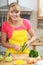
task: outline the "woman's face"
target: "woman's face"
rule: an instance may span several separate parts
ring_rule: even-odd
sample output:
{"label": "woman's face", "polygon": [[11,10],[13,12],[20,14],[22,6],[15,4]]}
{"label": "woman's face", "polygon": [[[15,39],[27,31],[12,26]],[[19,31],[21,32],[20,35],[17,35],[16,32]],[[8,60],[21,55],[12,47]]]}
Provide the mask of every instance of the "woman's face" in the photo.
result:
{"label": "woman's face", "polygon": [[9,14],[11,19],[13,20],[17,20],[19,18],[20,14],[21,13],[17,11],[16,13],[12,7],[10,7]]}

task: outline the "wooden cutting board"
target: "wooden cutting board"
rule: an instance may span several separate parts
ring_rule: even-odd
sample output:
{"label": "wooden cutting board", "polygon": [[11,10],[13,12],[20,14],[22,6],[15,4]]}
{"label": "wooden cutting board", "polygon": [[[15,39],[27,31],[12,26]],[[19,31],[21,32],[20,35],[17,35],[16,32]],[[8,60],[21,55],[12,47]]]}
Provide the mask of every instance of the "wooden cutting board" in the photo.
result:
{"label": "wooden cutting board", "polygon": [[[1,61],[0,64],[1,65],[20,65],[18,64],[14,64],[14,61],[8,62]],[[30,64],[24,63],[26,64],[21,64],[24,65],[33,65],[35,64]]]}
{"label": "wooden cutting board", "polygon": [[[7,63],[9,62],[0,62],[0,65],[17,65],[13,63],[13,61],[11,62]],[[21,64],[24,65],[35,65],[33,64]],[[16,64],[18,65],[20,64]]]}
{"label": "wooden cutting board", "polygon": [[27,63],[27,62],[29,58],[27,54],[18,54],[16,55],[12,55],[13,59],[11,62],[6,62],[5,60],[5,56],[4,58],[1,62],[0,60],[0,65],[19,65],[14,63],[16,61],[14,60],[20,59],[21,61],[21,59],[26,63],[21,65],[33,65],[35,64],[31,64]]}

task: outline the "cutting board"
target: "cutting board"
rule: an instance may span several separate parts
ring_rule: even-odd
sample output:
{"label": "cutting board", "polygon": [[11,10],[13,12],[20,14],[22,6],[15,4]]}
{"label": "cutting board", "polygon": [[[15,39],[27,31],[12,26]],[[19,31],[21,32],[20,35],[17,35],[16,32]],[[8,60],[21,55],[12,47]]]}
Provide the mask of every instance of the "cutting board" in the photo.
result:
{"label": "cutting board", "polygon": [[[0,62],[0,65],[12,65],[16,65],[16,64],[14,64],[13,60],[12,62],[7,63],[9,62]],[[35,65],[33,64],[21,64],[24,65]],[[18,63],[17,65],[20,65]]]}
{"label": "cutting board", "polygon": [[30,61],[28,60],[30,59],[27,54],[15,54],[17,55],[12,55],[13,59],[11,62],[6,62],[5,60],[5,56],[1,62],[0,60],[0,65],[19,65],[21,64],[17,64],[13,63],[15,62],[15,60],[19,59],[24,61],[26,63],[21,65],[35,65],[33,64],[35,63],[31,64],[26,61]]}

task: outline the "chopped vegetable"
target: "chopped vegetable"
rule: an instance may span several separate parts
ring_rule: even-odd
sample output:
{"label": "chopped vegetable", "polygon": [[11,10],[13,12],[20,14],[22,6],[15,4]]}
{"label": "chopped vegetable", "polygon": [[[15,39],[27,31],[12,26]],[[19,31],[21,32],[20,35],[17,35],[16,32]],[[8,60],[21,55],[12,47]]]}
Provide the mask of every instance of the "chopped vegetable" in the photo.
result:
{"label": "chopped vegetable", "polygon": [[12,56],[7,56],[5,59],[6,62],[11,62],[12,60]]}
{"label": "chopped vegetable", "polygon": [[3,60],[3,55],[0,55],[0,61]]}

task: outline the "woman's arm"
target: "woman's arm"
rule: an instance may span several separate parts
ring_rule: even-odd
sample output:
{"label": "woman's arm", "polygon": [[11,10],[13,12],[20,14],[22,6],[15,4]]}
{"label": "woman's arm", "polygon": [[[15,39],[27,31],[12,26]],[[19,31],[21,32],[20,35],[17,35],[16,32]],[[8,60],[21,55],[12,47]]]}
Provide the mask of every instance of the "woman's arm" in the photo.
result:
{"label": "woman's arm", "polygon": [[2,38],[1,36],[2,42],[2,46],[3,46],[7,48],[12,48],[15,47],[11,44],[7,44],[9,43],[7,42],[6,41],[7,36],[6,33],[2,32]]}
{"label": "woman's arm", "polygon": [[28,48],[29,44],[30,44],[36,40],[36,37],[34,32],[32,28],[29,30],[28,31],[28,32],[31,38],[26,44]]}
{"label": "woman's arm", "polygon": [[20,47],[14,44],[10,44],[7,42],[6,41],[7,36],[6,33],[2,32],[2,46],[6,48],[13,48],[18,51],[20,50]]}
{"label": "woman's arm", "polygon": [[30,43],[34,42],[36,39],[35,33],[34,32],[32,28],[29,30],[28,31],[28,32],[31,38],[30,41]]}

